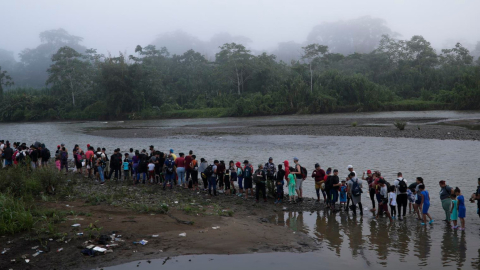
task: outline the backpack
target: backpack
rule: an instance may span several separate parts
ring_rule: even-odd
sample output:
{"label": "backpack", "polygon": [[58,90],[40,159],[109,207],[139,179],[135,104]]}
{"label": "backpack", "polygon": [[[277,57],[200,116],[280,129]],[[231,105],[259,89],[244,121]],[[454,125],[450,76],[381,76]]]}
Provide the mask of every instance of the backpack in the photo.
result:
{"label": "backpack", "polygon": [[206,177],[211,177],[214,173],[213,169],[213,165],[209,165],[209,167],[208,165],[206,169],[205,167],[205,169],[203,173],[204,173]]}
{"label": "backpack", "polygon": [[172,174],[174,171],[174,165],[173,167],[174,163],[173,160],[169,159],[166,162],[166,170],[168,174]]}
{"label": "backpack", "polygon": [[68,155],[67,152],[61,152],[61,160],[63,161],[67,161],[68,160],[67,155]]}
{"label": "backpack", "polygon": [[407,185],[404,179],[400,180],[398,178],[399,184],[398,183],[399,191],[399,192],[404,193],[408,192],[407,191]]}
{"label": "backpack", "polygon": [[50,159],[51,155],[50,150],[46,148],[45,149],[45,154],[44,159],[46,160]]}
{"label": "backpack", "polygon": [[250,166],[246,166],[244,170],[244,177],[252,177],[252,167]]}
{"label": "backpack", "polygon": [[301,171],[302,179],[306,179],[308,174],[307,170],[306,169],[306,168],[301,166]]}
{"label": "backpack", "polygon": [[358,179],[355,181],[350,180],[353,182],[352,187],[352,195],[356,197],[361,195],[363,192],[358,183]]}
{"label": "backpack", "polygon": [[304,181],[307,177],[308,173],[305,167],[304,167],[299,164],[297,165],[301,167],[300,168],[301,177]]}
{"label": "backpack", "polygon": [[332,182],[332,176],[329,175],[326,180],[325,183],[325,189],[327,190],[331,190],[333,186],[331,185],[333,185]]}

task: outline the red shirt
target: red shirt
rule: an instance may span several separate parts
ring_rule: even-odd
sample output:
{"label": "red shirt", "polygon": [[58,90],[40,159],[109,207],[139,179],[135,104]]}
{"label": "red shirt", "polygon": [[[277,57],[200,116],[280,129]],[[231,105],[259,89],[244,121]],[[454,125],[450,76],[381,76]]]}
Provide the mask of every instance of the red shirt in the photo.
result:
{"label": "red shirt", "polygon": [[94,154],[93,151],[90,150],[86,152],[85,155],[87,160],[91,160],[91,158],[92,158]]}
{"label": "red shirt", "polygon": [[312,174],[312,178],[313,177],[315,178],[315,182],[317,182],[324,181],[325,177],[325,171],[322,169],[318,170],[314,170]]}
{"label": "red shirt", "polygon": [[185,167],[185,158],[181,157],[177,157],[176,161],[175,159],[175,164],[177,168],[181,167]]}
{"label": "red shirt", "polygon": [[187,169],[191,169],[190,165],[192,161],[192,157],[193,156],[189,155],[185,157],[185,166]]}

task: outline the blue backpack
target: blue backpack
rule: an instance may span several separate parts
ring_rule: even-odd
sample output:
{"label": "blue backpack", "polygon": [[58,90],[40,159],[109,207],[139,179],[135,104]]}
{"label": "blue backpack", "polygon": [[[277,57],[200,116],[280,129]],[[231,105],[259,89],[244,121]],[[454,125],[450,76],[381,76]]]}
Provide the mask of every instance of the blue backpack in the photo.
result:
{"label": "blue backpack", "polygon": [[361,195],[363,192],[358,183],[358,179],[355,180],[357,181],[350,180],[353,182],[352,187],[352,195],[356,197]]}
{"label": "blue backpack", "polygon": [[246,166],[244,170],[243,176],[246,177],[251,177],[252,175],[252,167],[250,166]]}
{"label": "blue backpack", "polygon": [[166,167],[166,170],[168,174],[172,174],[174,171],[174,161],[170,159],[167,159],[165,163]]}

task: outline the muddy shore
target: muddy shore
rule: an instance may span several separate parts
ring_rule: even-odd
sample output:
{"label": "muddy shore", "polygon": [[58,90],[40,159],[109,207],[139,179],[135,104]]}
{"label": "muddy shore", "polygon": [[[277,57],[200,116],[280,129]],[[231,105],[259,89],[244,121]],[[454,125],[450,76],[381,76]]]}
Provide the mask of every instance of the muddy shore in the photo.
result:
{"label": "muddy shore", "polygon": [[476,119],[457,121],[447,121],[441,118],[405,118],[400,120],[408,122],[404,130],[398,130],[393,124],[396,119],[390,118],[336,118],[320,119],[282,120],[269,122],[250,120],[246,126],[241,121],[232,118],[232,122],[219,124],[188,125],[173,127],[141,127],[121,126],[88,130],[84,130],[87,134],[99,136],[119,138],[153,138],[190,135],[191,136],[214,136],[237,135],[300,135],[323,136],[354,136],[377,137],[408,138],[451,140],[480,140],[480,121]]}
{"label": "muddy shore", "polygon": [[[304,252],[316,250],[320,248],[313,239],[302,233],[296,234],[287,228],[278,226],[267,221],[271,216],[284,211],[313,211],[323,209],[323,205],[310,199],[298,204],[273,205],[273,199],[269,199],[268,203],[261,202],[257,204],[253,198],[246,200],[237,196],[226,196],[222,194],[213,198],[203,191],[194,191],[177,188],[164,191],[158,186],[142,185],[134,186],[123,183],[110,183],[104,186],[94,185],[81,178],[73,194],[66,200],[39,202],[42,206],[66,212],[67,216],[58,226],[58,234],[49,238],[40,238],[33,232],[16,235],[8,235],[0,238],[0,247],[10,249],[1,256],[0,269],[94,269],[133,261],[193,254],[242,254],[256,252]],[[90,257],[81,254],[81,250],[91,244],[102,247],[98,243],[99,235],[111,235],[113,232],[121,236],[121,240],[108,243],[119,245],[110,248],[113,252]],[[161,205],[168,205],[168,213],[162,213],[156,206]],[[88,232],[90,223],[100,230]],[[143,240],[149,241],[146,245],[132,243]],[[44,251],[37,256],[33,257],[37,250]],[[77,223],[82,225],[79,228],[71,226]],[[185,238],[178,235],[186,232]],[[77,236],[78,232],[83,232],[83,236]],[[92,233],[91,243],[86,243],[90,238]],[[30,260],[27,264],[24,259]],[[56,251],[63,248],[61,252]]]}

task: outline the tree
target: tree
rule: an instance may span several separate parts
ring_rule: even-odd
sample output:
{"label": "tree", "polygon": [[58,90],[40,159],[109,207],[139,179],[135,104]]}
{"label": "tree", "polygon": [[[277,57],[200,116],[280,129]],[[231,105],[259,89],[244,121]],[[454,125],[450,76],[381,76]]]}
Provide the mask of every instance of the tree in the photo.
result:
{"label": "tree", "polygon": [[2,71],[0,65],[0,101],[3,101],[3,86],[8,87],[14,85],[14,83],[10,75],[7,74],[7,71]]}
{"label": "tree", "polygon": [[225,69],[227,77],[227,80],[236,85],[237,89],[237,94],[240,95],[243,91],[245,83],[250,78],[253,73],[254,67],[253,62],[254,56],[243,45],[234,43],[227,43],[220,47],[221,51],[216,54],[216,61],[221,67]]}
{"label": "tree", "polygon": [[305,51],[302,57],[303,60],[308,60],[308,62],[310,73],[310,81],[311,91],[313,94],[313,70],[312,66],[313,66],[315,62],[317,62],[320,55],[325,55],[328,51],[328,46],[315,44],[311,44],[301,48]]}
{"label": "tree", "polygon": [[20,85],[38,88],[45,86],[45,82],[48,78],[47,70],[52,63],[51,57],[52,59],[53,54],[57,53],[60,48],[66,46],[72,48],[78,52],[83,52],[87,49],[79,44],[83,39],[79,37],[71,35],[65,30],[60,28],[60,29],[51,30],[42,32],[39,36],[42,43],[35,48],[31,49],[28,48],[24,50],[19,54],[21,63],[20,70],[24,75],[21,80],[16,82]]}
{"label": "tree", "polygon": [[449,65],[459,67],[470,65],[473,63],[473,56],[470,55],[469,50],[464,47],[459,43],[456,43],[455,47],[451,49],[442,49],[442,53],[440,56],[441,61],[443,65]]}
{"label": "tree", "polygon": [[89,63],[82,59],[83,55],[68,46],[60,48],[57,53],[52,56],[52,61],[53,63],[47,71],[49,75],[45,85],[52,84],[55,89],[63,93],[65,92],[69,92],[71,96],[73,106],[75,106],[75,96],[90,89],[92,82],[89,71]]}

